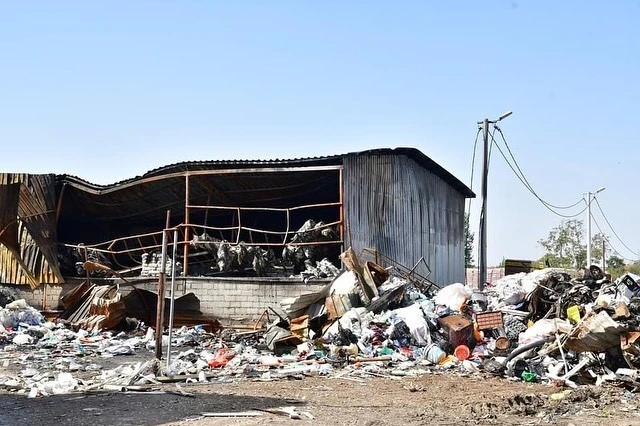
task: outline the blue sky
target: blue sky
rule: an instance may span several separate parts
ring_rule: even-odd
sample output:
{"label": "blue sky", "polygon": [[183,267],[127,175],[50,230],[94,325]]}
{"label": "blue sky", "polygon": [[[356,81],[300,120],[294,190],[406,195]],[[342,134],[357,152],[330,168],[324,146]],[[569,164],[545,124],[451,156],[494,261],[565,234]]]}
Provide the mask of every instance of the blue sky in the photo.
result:
{"label": "blue sky", "polygon": [[[201,1],[79,1],[3,2],[0,6],[0,130],[2,171],[70,173],[96,183],[112,183],[163,165],[184,160],[306,157],[382,147],[410,146],[420,149],[469,185],[473,142],[479,120],[515,111],[501,126],[523,171],[540,196],[553,204],[572,204],[585,192],[608,187],[598,198],[613,227],[631,249],[640,253],[640,236],[636,216],[640,203],[634,192],[639,126],[638,105],[640,98],[640,1],[413,1],[395,2]],[[526,191],[495,150],[491,164],[488,208],[489,264],[505,258],[537,258],[543,253],[537,241],[561,221]],[[626,257],[637,258],[612,236],[612,244]],[[472,203],[474,228],[480,202]],[[480,193],[477,173],[473,189]]]}

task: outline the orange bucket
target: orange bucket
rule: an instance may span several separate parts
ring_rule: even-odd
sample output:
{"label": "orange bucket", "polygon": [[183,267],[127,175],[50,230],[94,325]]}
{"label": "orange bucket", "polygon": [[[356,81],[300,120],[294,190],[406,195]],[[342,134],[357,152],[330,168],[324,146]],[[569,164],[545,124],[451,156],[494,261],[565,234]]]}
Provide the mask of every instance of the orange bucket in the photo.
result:
{"label": "orange bucket", "polygon": [[455,357],[462,361],[468,359],[470,355],[470,349],[465,345],[460,345],[455,348],[454,353]]}

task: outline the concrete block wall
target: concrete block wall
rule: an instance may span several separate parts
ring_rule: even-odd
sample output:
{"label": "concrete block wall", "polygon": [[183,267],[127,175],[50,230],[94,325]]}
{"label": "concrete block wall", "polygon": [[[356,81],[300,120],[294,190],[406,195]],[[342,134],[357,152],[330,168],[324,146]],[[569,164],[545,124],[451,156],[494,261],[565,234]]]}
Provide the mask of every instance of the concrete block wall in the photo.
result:
{"label": "concrete block wall", "polygon": [[[248,277],[238,278],[234,277],[226,278],[176,278],[175,298],[193,292],[200,300],[200,308],[204,315],[217,317],[222,319],[245,320],[256,320],[266,308],[271,307],[280,312],[280,301],[285,298],[319,291],[331,281],[329,280],[315,280],[308,283],[303,282],[298,278],[258,278]],[[66,283],[61,285],[44,284],[33,290],[26,286],[5,285],[17,293],[20,298],[24,298],[30,305],[38,309],[49,310],[61,309],[60,297],[83,281],[79,280],[70,280]],[[157,278],[142,278],[129,280],[139,288],[154,292],[157,292]],[[130,285],[120,283],[120,291],[124,296],[133,290]],[[170,282],[166,282],[165,297],[170,297]],[[114,283],[109,280],[96,280],[95,283]],[[45,302],[43,307],[43,294],[45,294]]]}
{"label": "concrete block wall", "polygon": [[44,310],[55,310],[62,309],[60,297],[79,283],[71,282],[73,283],[57,284],[42,284],[35,289],[31,290],[29,286],[21,285],[3,284],[0,286],[8,288],[14,292],[19,298],[25,299],[27,303],[37,309]]}
{"label": "concrete block wall", "polygon": [[280,301],[285,298],[298,296],[302,294],[317,292],[326,286],[329,280],[321,280],[305,283],[297,279],[231,278],[219,278],[215,280],[194,278],[185,280],[185,291],[194,293],[201,299],[201,309],[204,313],[223,318],[230,318],[238,320],[257,319],[263,311],[270,307],[280,312]]}

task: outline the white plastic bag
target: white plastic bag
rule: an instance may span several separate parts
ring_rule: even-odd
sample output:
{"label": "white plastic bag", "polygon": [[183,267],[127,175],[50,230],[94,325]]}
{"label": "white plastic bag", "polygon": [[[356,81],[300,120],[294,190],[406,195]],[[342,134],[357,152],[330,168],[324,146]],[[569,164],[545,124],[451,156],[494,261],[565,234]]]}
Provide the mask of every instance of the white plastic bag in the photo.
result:
{"label": "white plastic bag", "polygon": [[454,311],[460,311],[468,299],[472,294],[472,289],[460,283],[454,283],[442,288],[436,295],[434,301],[436,305],[445,306]]}
{"label": "white plastic bag", "polygon": [[392,311],[392,318],[396,317],[404,321],[410,331],[412,336],[418,345],[425,346],[431,343],[431,339],[429,327],[418,303],[410,306]]}

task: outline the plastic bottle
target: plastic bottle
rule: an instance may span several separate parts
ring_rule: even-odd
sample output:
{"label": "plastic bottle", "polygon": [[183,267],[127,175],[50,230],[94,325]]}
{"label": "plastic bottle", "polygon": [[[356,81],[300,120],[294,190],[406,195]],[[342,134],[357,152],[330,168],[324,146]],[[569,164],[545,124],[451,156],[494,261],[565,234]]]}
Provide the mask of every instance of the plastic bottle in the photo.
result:
{"label": "plastic bottle", "polygon": [[446,353],[438,346],[435,344],[431,344],[425,348],[425,352],[424,353],[427,360],[434,364],[438,364],[446,357]]}
{"label": "plastic bottle", "polygon": [[522,380],[525,382],[529,383],[536,382],[538,379],[538,377],[536,373],[528,371],[523,371],[521,375]]}

